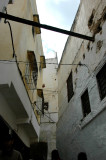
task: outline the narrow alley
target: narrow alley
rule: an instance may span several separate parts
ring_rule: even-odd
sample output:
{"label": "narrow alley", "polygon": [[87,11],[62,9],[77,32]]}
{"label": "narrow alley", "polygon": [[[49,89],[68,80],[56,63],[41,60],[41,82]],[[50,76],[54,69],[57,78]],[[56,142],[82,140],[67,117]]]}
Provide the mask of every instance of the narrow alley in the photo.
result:
{"label": "narrow alley", "polygon": [[[106,160],[106,76],[106,0],[80,0],[80,4],[73,22],[72,26],[70,26],[70,32],[59,28],[40,24],[40,16],[38,13],[36,0],[0,0],[0,160],[8,159],[7,155],[11,156],[9,160],[18,159],[13,157],[13,151],[20,160],[60,160],[58,159],[53,159],[51,154],[53,150],[58,150],[59,155],[61,160],[81,160],[81,154],[85,155],[85,160]],[[53,31],[68,35],[59,65],[56,51],[54,58],[46,58],[44,53],[41,34],[42,36],[41,28],[42,26]],[[14,17],[21,18],[21,21],[26,20],[28,24],[14,20]],[[11,141],[11,145],[4,149],[8,141]],[[14,16],[13,20],[9,19],[9,15]]]}

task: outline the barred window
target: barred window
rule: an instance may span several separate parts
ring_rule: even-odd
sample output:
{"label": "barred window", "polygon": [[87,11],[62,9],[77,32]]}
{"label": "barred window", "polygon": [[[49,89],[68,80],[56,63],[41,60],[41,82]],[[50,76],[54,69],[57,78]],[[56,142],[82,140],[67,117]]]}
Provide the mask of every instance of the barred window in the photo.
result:
{"label": "barred window", "polygon": [[38,69],[35,55],[33,51],[27,51],[28,62],[26,63],[25,78],[27,84],[30,90],[32,90],[36,88],[37,84],[38,73]]}
{"label": "barred window", "polygon": [[32,71],[33,81],[34,79],[35,88],[37,85],[38,72],[34,71]]}
{"label": "barred window", "polygon": [[83,94],[81,97],[82,107],[84,117],[86,117],[91,111],[89,97],[88,92],[88,88]]}
{"label": "barred window", "polygon": [[68,102],[69,102],[71,98],[72,98],[74,94],[73,89],[73,83],[72,76],[72,72],[71,72],[67,80],[67,88]]}
{"label": "barred window", "polygon": [[97,79],[97,80],[99,91],[100,96],[101,100],[105,98],[106,94],[106,63],[99,72],[96,77]]}

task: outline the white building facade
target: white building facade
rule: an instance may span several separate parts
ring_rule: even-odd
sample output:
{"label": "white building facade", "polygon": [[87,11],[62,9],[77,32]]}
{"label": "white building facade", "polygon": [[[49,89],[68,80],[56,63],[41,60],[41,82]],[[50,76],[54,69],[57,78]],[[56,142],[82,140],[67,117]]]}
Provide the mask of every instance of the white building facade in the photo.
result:
{"label": "white building facade", "polygon": [[[73,37],[68,37],[63,53],[58,70],[58,95],[59,115],[59,119],[57,125],[57,147],[59,151],[61,158],[67,160],[77,160],[77,157],[80,152],[86,152],[88,160],[100,160],[98,159],[104,160],[106,157],[106,138],[105,134],[106,128],[106,71],[106,12],[106,0],[97,0],[96,2],[91,0],[86,1],[82,0],[81,1],[75,20],[71,29],[74,32],[93,37],[94,35],[95,39],[94,42],[92,42],[85,40]],[[60,65],[62,64],[70,64],[68,65]]]}
{"label": "white building facade", "polygon": [[[39,141],[40,129],[39,116],[36,111],[35,101],[42,100],[37,93],[37,89],[41,88],[42,85],[43,71],[40,64],[40,56],[43,56],[43,52],[40,31],[40,29],[32,26],[30,26],[16,22],[9,21],[11,28],[13,37],[14,49],[16,51],[13,51],[12,44],[10,29],[8,23],[4,23],[4,19],[1,19],[0,26],[0,76],[0,121],[2,120],[6,124],[8,128],[8,132],[14,132],[18,136],[25,146],[29,148],[32,143]],[[7,9],[7,13],[15,16],[33,21],[39,22],[38,19],[38,15],[37,8],[35,0],[16,0],[12,1],[4,0],[0,0],[0,11],[6,13],[6,7]],[[2,124],[0,126],[0,130],[2,130],[1,135],[5,134],[6,130],[3,130]]]}
{"label": "white building facade", "polygon": [[47,159],[47,160],[51,160],[51,154],[52,150],[56,149],[56,124],[58,120],[58,83],[57,72],[58,62],[57,58],[49,58],[51,59],[46,59],[46,67],[43,71],[43,91],[45,103],[44,108],[44,114],[41,115],[40,133],[40,138],[39,140],[47,143],[48,148]]}

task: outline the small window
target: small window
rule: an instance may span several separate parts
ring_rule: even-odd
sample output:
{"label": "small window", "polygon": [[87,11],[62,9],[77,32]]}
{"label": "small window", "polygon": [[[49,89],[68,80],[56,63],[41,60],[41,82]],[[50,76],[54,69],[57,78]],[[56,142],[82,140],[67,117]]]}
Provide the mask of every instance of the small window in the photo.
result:
{"label": "small window", "polygon": [[81,97],[82,107],[84,117],[86,117],[91,111],[89,97],[88,92],[88,88],[83,94]]}
{"label": "small window", "polygon": [[98,86],[101,100],[105,98],[106,94],[106,63],[99,72],[96,77],[97,79]]}
{"label": "small window", "polygon": [[15,0],[9,0],[9,4],[13,4],[13,1]]}
{"label": "small window", "polygon": [[25,79],[27,84],[29,84],[30,79],[31,75],[29,64],[29,62],[26,63],[25,74]]}
{"label": "small window", "polygon": [[32,71],[33,81],[34,79],[35,88],[37,85],[38,72],[34,71]]}
{"label": "small window", "polygon": [[34,34],[35,36],[34,31],[34,26],[32,26],[32,34],[34,39]]}
{"label": "small window", "polygon": [[33,90],[35,87],[33,82],[33,78],[31,73],[30,64],[29,62],[26,63],[25,76],[25,80],[29,90]]}
{"label": "small window", "polygon": [[69,102],[71,98],[72,98],[74,94],[73,89],[73,83],[72,76],[72,72],[71,72],[67,80],[67,88],[68,102]]}
{"label": "small window", "polygon": [[[40,23],[39,19],[39,15],[33,15],[33,21],[39,23]],[[41,34],[41,30],[40,27],[34,27],[34,30],[36,34]]]}
{"label": "small window", "polygon": [[26,63],[25,76],[25,80],[30,90],[31,90],[35,89],[37,85],[38,71],[37,63],[35,55],[33,51],[27,51],[28,62]]}

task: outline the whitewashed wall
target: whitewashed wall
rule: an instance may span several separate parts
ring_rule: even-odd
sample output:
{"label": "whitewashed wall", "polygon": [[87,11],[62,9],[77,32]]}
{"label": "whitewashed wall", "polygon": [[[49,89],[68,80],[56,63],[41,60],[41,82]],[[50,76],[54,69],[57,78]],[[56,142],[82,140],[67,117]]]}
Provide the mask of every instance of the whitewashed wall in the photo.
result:
{"label": "whitewashed wall", "polygon": [[56,149],[56,124],[58,120],[58,88],[57,70],[57,58],[54,58],[50,59],[46,59],[46,68],[44,69],[43,76],[43,84],[46,86],[43,89],[44,96],[45,102],[48,102],[49,106],[48,111],[44,110],[45,114],[41,116],[40,135],[40,141],[42,141],[47,142],[48,146],[48,155],[47,160],[51,160],[51,153],[53,149]]}
{"label": "whitewashed wall", "polygon": [[[87,65],[85,66],[74,65],[64,66],[60,65],[58,69],[58,84],[59,92],[58,96],[59,112],[59,120],[57,126],[57,147],[60,153],[61,158],[67,160],[77,160],[78,153],[83,151],[87,153],[88,160],[100,160],[98,159],[104,160],[106,156],[106,138],[105,134],[106,128],[105,122],[106,120],[105,116],[106,112],[105,110],[106,106],[106,96],[101,102],[100,98],[99,91],[96,78],[96,75],[102,67],[106,60],[106,23],[104,19],[101,23],[101,31],[95,34],[95,41],[91,42],[72,37],[69,37],[65,46],[62,59],[61,58],[61,63],[76,64],[80,62]],[[105,1],[101,1],[99,0],[95,2],[91,0],[90,1],[82,1],[72,29],[76,32],[90,36],[94,35],[94,31],[92,28],[91,32],[87,24],[92,13],[92,10],[95,9],[95,15],[93,19],[93,22],[97,23],[100,19],[103,14],[106,3]],[[81,102],[81,96],[88,87],[89,98],[90,96],[91,113],[83,119],[82,107]],[[73,75],[73,81],[74,95],[68,104],[67,91],[67,86],[66,82],[71,71],[72,71]],[[101,48],[98,48],[98,42],[102,42]],[[77,72],[76,70],[77,67]]]}
{"label": "whitewashed wall", "polygon": [[[23,63],[28,61],[27,55],[27,51],[32,51],[35,53],[36,61],[40,62],[40,55],[43,55],[43,51],[42,46],[41,37],[40,33],[38,36],[35,32],[33,37],[32,28],[32,26],[25,25],[17,22],[10,21],[11,26],[13,35],[14,44],[15,52],[17,59],[13,58],[13,54],[11,38],[10,32],[8,24],[5,24],[3,19],[2,18],[0,25],[0,76],[0,90],[0,115],[7,123],[16,133],[28,147],[29,147],[32,142],[38,141],[40,127],[37,120],[38,116],[37,113],[35,117],[35,112],[36,108],[32,104],[36,101],[37,97],[38,99],[37,90],[34,85],[34,91],[30,90],[29,89],[27,85],[25,88],[25,83],[23,81],[25,78],[26,63]],[[33,20],[33,16],[34,14],[38,14],[37,11],[36,2],[33,0],[15,0],[14,3],[10,4],[6,3],[9,1],[1,0],[0,1],[0,7],[4,6],[2,5],[7,5],[7,9],[8,13],[9,14],[22,18]],[[39,70],[39,65],[41,64],[37,63],[38,67],[38,74],[37,88],[40,88],[42,85],[42,70]],[[19,62],[20,60],[22,63]],[[17,63],[18,60],[18,64]]]}

